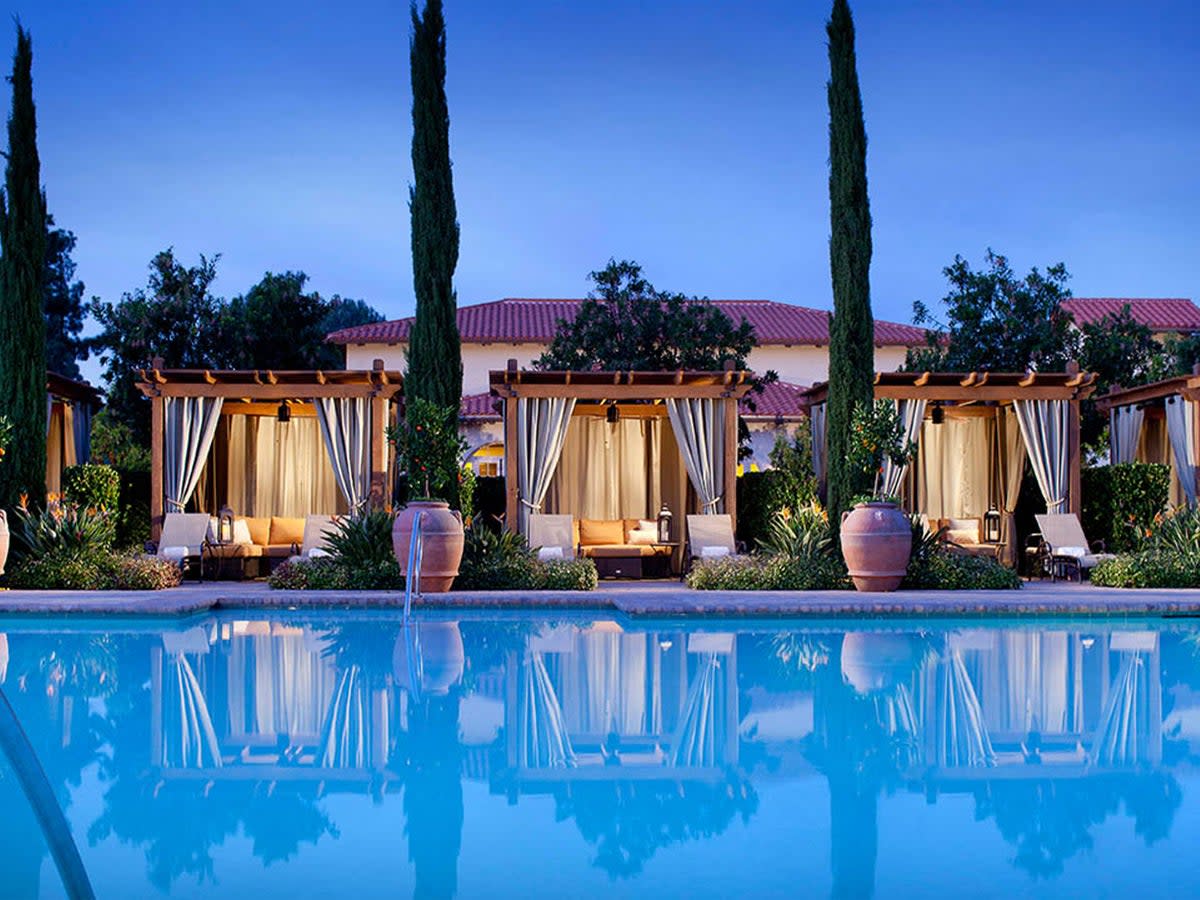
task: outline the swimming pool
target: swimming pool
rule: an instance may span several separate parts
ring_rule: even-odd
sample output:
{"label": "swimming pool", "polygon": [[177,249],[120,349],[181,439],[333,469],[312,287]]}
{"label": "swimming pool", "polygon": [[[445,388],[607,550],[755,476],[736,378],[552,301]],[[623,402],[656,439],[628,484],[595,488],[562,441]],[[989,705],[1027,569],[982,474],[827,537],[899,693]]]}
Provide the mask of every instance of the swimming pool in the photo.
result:
{"label": "swimming pool", "polygon": [[[149,621],[0,619],[0,686],[29,744],[0,727],[0,897],[57,897],[90,886],[98,897],[225,896],[606,897],[857,896],[1182,896],[1200,891],[1193,851],[1200,839],[1200,632],[1194,619],[1070,620],[1038,623],[912,620],[815,622],[612,619],[611,613],[423,615],[410,628],[386,614],[271,612]],[[50,789],[40,798],[27,770],[29,748]]]}

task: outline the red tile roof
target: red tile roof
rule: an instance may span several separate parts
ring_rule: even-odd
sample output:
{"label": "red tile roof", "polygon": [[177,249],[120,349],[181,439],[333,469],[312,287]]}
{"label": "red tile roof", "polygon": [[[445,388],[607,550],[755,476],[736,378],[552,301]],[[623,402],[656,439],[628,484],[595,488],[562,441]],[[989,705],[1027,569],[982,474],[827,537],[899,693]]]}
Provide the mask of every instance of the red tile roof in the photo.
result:
{"label": "red tile roof", "polygon": [[[457,318],[462,341],[476,343],[550,343],[559,319],[573,319],[583,301],[579,299],[537,299],[508,298],[459,308]],[[827,311],[767,300],[713,300],[737,324],[743,317],[754,326],[758,345],[828,345],[829,336]],[[346,328],[330,334],[327,339],[336,344],[393,343],[407,342],[412,317]],[[882,346],[913,346],[926,344],[924,329],[909,325],[875,320],[876,342]]]}
{"label": "red tile roof", "polygon": [[1117,315],[1127,303],[1133,317],[1155,332],[1170,331],[1200,331],[1200,308],[1189,298],[1083,298],[1075,297],[1062,302],[1062,306],[1074,319],[1078,325],[1097,322],[1107,315]]}
{"label": "red tile roof", "polygon": [[[806,387],[785,382],[775,382],[765,388],[762,394],[752,394],[756,408],[751,410],[745,398],[739,404],[739,413],[751,419],[772,420],[777,416],[793,420],[803,415],[804,407],[803,397]],[[467,395],[462,398],[461,413],[462,418],[475,421],[500,421],[501,414],[496,407],[501,401],[487,393]]]}

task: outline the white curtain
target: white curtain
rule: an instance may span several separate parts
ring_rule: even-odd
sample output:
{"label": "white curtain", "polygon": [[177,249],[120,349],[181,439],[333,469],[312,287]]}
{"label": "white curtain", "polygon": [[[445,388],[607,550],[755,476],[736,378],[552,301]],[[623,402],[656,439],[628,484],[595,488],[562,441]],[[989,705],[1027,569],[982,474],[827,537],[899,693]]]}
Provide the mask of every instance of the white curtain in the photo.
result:
{"label": "white curtain", "polygon": [[1194,506],[1197,500],[1196,481],[1197,460],[1195,448],[1196,444],[1194,404],[1179,396],[1172,396],[1167,398],[1165,406],[1168,437],[1171,446],[1180,483],[1188,506]]}
{"label": "white curtain", "polygon": [[917,508],[925,512],[930,519],[957,518],[981,518],[988,506],[989,452],[987,420],[978,416],[968,418],[948,416],[940,425],[926,420],[921,430],[918,461],[919,469]]}
{"label": "white curtain", "polygon": [[1066,510],[1069,475],[1068,460],[1069,400],[1014,400],[1014,406],[1031,465],[1050,514],[1061,513]]}
{"label": "white curtain", "polygon": [[812,445],[812,455],[814,475],[818,485],[818,490],[824,488],[827,469],[827,403],[821,403],[810,407],[810,421]]}
{"label": "white curtain", "polygon": [[666,399],[668,415],[692,485],[698,495],[702,514],[715,514],[725,511],[724,496],[724,457],[726,436],[724,430],[725,405],[729,400],[708,398],[678,399]]}
{"label": "white curtain", "polygon": [[1109,439],[1110,443],[1110,464],[1130,463],[1134,461],[1140,437],[1145,412],[1136,405],[1111,408],[1109,415],[1110,421]]}
{"label": "white curtain", "polygon": [[165,403],[164,466],[164,487],[167,512],[181,512],[194,491],[215,435],[223,402],[221,397],[166,397]]}
{"label": "white curtain", "polygon": [[576,401],[572,398],[518,398],[517,403],[517,468],[520,532],[527,535],[529,513],[541,511],[543,501],[558,463]]}
{"label": "white curtain", "polygon": [[316,411],[326,449],[339,487],[352,513],[356,513],[368,502],[370,487],[370,416],[369,397],[332,397],[328,398],[315,398],[311,401]]}
{"label": "white curtain", "polygon": [[[599,416],[579,415],[571,419],[556,470],[543,502],[543,511],[571,514],[577,519],[655,518],[664,499],[662,488],[665,460],[662,445],[667,426],[664,419],[623,418],[612,424]],[[677,454],[668,432],[669,450]]]}
{"label": "white curtain", "polygon": [[[926,405],[926,401],[922,399],[893,400],[897,413],[904,425],[904,444],[919,440]],[[885,496],[899,496],[902,484],[909,464],[896,465],[889,459],[884,461],[883,486]]]}

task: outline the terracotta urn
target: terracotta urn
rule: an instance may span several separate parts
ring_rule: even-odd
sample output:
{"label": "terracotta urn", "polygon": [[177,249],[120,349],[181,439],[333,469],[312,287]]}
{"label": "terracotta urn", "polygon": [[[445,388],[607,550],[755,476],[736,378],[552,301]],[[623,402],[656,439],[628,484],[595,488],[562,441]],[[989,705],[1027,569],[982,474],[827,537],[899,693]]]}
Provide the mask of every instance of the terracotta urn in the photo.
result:
{"label": "terracotta urn", "polygon": [[891,689],[908,677],[912,671],[914,656],[913,642],[908,634],[861,632],[849,632],[844,637],[841,652],[841,665],[843,678],[859,693],[864,695]]}
{"label": "terracotta urn", "polygon": [[[413,672],[420,672],[421,682],[417,687],[423,692],[435,695],[446,695],[462,678],[465,668],[465,649],[458,621],[422,621],[410,631],[404,631],[398,636],[393,653],[393,675],[399,685],[408,685]],[[414,654],[418,656],[417,660],[409,658]]]}
{"label": "terracotta urn", "polygon": [[899,586],[906,572],[912,545],[912,528],[909,520],[895,503],[874,502],[860,503],[844,515],[841,526],[841,548],[848,570],[857,590],[869,592],[893,591]]}
{"label": "terracotta urn", "polygon": [[0,510],[0,575],[4,575],[6,561],[8,556],[10,541],[10,535],[7,522],[6,514],[4,510]]}
{"label": "terracotta urn", "polygon": [[464,548],[464,529],[460,513],[449,509],[448,503],[440,501],[411,501],[396,516],[392,529],[393,550],[402,572],[406,577],[413,523],[417,513],[423,513],[422,524],[423,546],[420,573],[420,590],[424,593],[439,593],[448,591],[457,575]]}

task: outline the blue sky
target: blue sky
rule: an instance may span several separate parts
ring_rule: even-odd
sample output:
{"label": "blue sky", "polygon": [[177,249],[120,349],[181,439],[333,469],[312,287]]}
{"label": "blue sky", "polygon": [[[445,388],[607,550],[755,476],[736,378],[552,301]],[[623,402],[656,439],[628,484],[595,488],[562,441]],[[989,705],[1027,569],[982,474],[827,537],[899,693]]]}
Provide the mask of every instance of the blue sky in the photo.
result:
{"label": "blue sky", "polygon": [[[461,304],[508,296],[577,296],[586,290],[585,274],[613,256],[638,259],[658,287],[717,297],[770,298],[821,307],[829,306],[825,2],[562,2],[447,0],[451,140],[462,238],[457,284]],[[243,291],[268,270],[303,269],[319,291],[364,298],[391,318],[412,312],[407,200],[410,126],[405,3],[25,3],[11,8],[33,32],[43,174],[52,213],[80,239],[76,259],[88,293],[111,299],[144,283],[150,256],[170,244],[184,260],[221,252],[217,290],[228,297]],[[874,225],[873,302],[877,317],[908,321],[913,300],[935,300],[945,293],[941,269],[959,252],[978,263],[988,245],[1009,255],[1017,269],[1065,261],[1077,295],[1192,296],[1200,292],[1200,166],[1200,13],[1193,2],[857,0],[859,66],[870,142],[868,164]]]}

